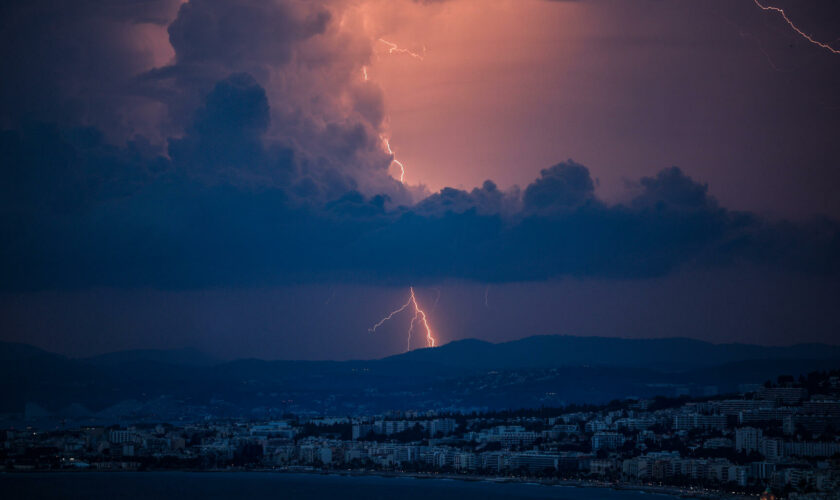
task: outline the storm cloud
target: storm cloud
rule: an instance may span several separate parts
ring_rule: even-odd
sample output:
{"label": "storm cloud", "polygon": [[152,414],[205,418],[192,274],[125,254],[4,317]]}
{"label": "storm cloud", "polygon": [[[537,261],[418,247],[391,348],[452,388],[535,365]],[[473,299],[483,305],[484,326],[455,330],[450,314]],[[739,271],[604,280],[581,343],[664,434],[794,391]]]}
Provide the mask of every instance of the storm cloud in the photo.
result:
{"label": "storm cloud", "polygon": [[[385,111],[380,88],[358,76],[372,55],[372,41],[340,29],[343,2],[261,1],[230,2],[194,0],[179,7],[169,2],[86,2],[71,9],[45,2],[19,2],[4,6],[3,101],[0,161],[4,181],[0,187],[0,287],[13,290],[102,286],[183,288],[311,282],[418,283],[454,278],[491,282],[546,280],[570,275],[630,279],[664,275],[678,269],[748,264],[809,273],[837,273],[840,250],[840,228],[834,219],[787,223],[724,208],[708,194],[708,188],[675,166],[638,180],[629,201],[609,204],[596,196],[597,182],[584,165],[570,160],[546,168],[526,187],[502,190],[491,180],[472,190],[446,188],[415,201],[414,193],[387,174],[391,158],[381,147]],[[163,64],[135,35],[142,29],[165,31],[173,54]]]}

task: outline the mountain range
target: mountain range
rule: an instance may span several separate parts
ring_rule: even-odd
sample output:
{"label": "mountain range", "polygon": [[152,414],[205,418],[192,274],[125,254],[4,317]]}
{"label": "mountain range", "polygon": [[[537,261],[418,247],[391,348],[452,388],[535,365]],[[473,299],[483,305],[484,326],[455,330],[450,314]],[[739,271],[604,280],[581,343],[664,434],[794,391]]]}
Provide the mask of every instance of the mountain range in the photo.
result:
{"label": "mountain range", "polygon": [[160,420],[212,416],[270,416],[283,412],[343,414],[373,413],[392,409],[459,408],[505,408],[547,406],[574,403],[599,403],[619,398],[683,394],[705,395],[735,391],[744,384],[758,384],[782,374],[794,375],[840,367],[840,345],[804,344],[783,347],[742,344],[716,344],[684,338],[644,339],[561,336],[533,336],[510,342],[494,343],[472,339],[457,341],[436,348],[420,349],[376,360],[336,361],[247,360],[221,361],[194,349],[121,351],[87,358],[69,358],[23,344],[0,343],[0,412],[12,418],[79,418]]}

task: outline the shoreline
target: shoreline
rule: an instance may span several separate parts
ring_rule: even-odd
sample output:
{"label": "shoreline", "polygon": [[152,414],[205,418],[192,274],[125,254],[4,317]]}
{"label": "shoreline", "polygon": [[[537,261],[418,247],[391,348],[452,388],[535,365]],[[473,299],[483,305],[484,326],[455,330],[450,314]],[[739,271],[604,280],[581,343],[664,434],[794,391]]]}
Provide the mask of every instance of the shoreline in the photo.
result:
{"label": "shoreline", "polygon": [[561,479],[531,478],[504,476],[468,475],[444,473],[436,473],[356,470],[323,470],[300,466],[296,467],[245,469],[159,469],[139,471],[135,470],[62,470],[0,471],[0,477],[7,475],[52,474],[105,474],[122,473],[126,474],[163,473],[265,473],[352,477],[407,478],[422,480],[451,480],[467,482],[483,482],[505,484],[528,484],[549,487],[562,487],[592,489],[606,489],[663,495],[679,498],[742,500],[758,498],[754,496],[734,494],[710,489],[701,490],[681,488],[676,486],[627,483],[617,483],[580,479]]}
{"label": "shoreline", "polygon": [[356,477],[372,476],[376,477],[395,478],[406,477],[429,480],[440,479],[455,480],[469,482],[480,482],[526,484],[593,489],[610,489],[618,491],[634,491],[644,493],[666,495],[678,498],[707,498],[737,500],[755,498],[747,495],[734,495],[716,490],[702,490],[686,489],[675,486],[626,483],[616,483],[578,479],[555,479],[476,475],[442,474],[410,472],[374,471],[325,471],[271,470],[267,471],[287,473],[302,473]]}

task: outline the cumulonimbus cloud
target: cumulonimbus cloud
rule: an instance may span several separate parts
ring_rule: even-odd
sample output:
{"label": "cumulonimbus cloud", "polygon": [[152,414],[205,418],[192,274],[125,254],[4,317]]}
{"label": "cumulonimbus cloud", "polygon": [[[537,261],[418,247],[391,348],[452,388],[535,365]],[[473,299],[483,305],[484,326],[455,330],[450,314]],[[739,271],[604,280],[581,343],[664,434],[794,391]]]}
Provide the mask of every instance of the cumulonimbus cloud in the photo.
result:
{"label": "cumulonimbus cloud", "polygon": [[[53,47],[37,45],[50,25],[39,22],[32,3],[3,7],[26,23],[5,35],[20,53],[3,53],[9,77],[3,80],[3,99],[15,104],[3,109],[0,160],[5,181],[0,186],[0,287],[7,290],[105,285],[179,287],[266,284],[311,281],[413,282],[453,278],[493,281],[543,280],[567,275],[630,278],[660,275],[682,266],[760,265],[808,272],[837,273],[840,228],[834,219],[792,224],[771,221],[753,214],[727,210],[708,195],[708,188],[674,167],[639,181],[637,194],[627,203],[610,205],[598,198],[588,168],[571,160],[548,167],[525,189],[500,190],[491,180],[470,191],[447,188],[414,203],[407,189],[388,175],[389,158],[379,142],[384,112],[381,91],[357,73],[370,57],[370,40],[341,30],[336,21],[344,2],[245,1],[232,10],[227,1],[193,0],[175,10],[165,2],[151,2],[161,10],[151,20],[128,8],[109,14],[92,4],[83,12],[55,11],[60,37],[88,30],[90,45],[108,46],[107,59],[144,52],[116,28],[146,23],[167,27],[175,57],[165,64],[96,65],[92,76],[84,73],[84,65],[62,63]],[[147,137],[119,119],[120,113],[142,114],[148,106],[165,111],[146,114],[159,137]],[[34,82],[50,71],[56,72],[56,92]],[[39,55],[49,55],[42,68],[30,60]],[[72,56],[75,63],[87,60],[82,50]],[[40,97],[50,104],[33,111]]]}

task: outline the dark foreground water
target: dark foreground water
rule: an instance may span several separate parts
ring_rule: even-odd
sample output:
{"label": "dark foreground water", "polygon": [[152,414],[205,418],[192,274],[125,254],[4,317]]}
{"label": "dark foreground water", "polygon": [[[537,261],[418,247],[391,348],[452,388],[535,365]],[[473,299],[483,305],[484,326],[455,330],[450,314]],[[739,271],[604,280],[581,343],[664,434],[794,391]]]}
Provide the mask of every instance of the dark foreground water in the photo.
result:
{"label": "dark foreground water", "polygon": [[528,484],[494,483],[485,481],[473,482],[439,479],[390,478],[373,476],[352,477],[328,475],[246,472],[233,473],[150,472],[146,473],[56,473],[0,474],[0,498],[6,500],[29,499],[83,499],[87,500],[136,499],[183,500],[192,499],[237,499],[250,500],[273,499],[342,500],[490,500],[513,499],[615,500],[673,500],[674,497],[631,491],[617,491],[608,489]]}

